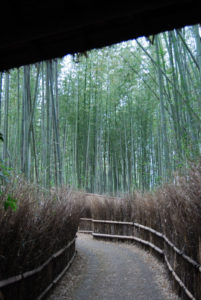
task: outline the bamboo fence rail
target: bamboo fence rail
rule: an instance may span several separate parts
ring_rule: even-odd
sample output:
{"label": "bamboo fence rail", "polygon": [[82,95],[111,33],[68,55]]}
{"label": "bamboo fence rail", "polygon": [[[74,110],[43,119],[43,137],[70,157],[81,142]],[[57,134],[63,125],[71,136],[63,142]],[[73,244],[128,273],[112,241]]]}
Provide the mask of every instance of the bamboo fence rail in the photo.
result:
{"label": "bamboo fence rail", "polygon": [[72,241],[71,241],[63,248],[54,254],[45,262],[40,266],[35,269],[9,278],[4,280],[0,281],[0,300],[40,300],[44,298],[52,287],[54,286],[69,268],[76,254],[75,248],[75,244],[76,236]]}
{"label": "bamboo fence rail", "polygon": [[128,222],[105,220],[97,220],[85,218],[80,219],[79,232],[85,232],[92,233],[94,238],[110,239],[115,240],[125,240],[139,243],[142,247],[151,249],[151,253],[155,254],[162,259],[174,281],[174,288],[181,298],[195,300],[201,299],[201,265],[175,246],[165,235],[149,227],[133,222]]}

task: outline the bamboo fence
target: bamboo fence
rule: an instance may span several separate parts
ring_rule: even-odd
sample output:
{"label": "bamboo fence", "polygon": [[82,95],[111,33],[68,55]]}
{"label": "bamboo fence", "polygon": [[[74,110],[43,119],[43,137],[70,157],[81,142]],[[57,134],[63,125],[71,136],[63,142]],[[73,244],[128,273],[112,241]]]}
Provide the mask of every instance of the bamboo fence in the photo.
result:
{"label": "bamboo fence", "polygon": [[196,300],[201,299],[201,265],[175,246],[165,235],[149,227],[133,222],[128,222],[104,220],[97,220],[85,218],[80,219],[79,232],[84,232],[91,233],[94,238],[108,239],[134,242],[140,244],[143,248],[148,249],[155,255],[163,261],[166,266],[173,281],[173,287],[181,298],[182,299],[187,299]]}
{"label": "bamboo fence", "polygon": [[4,280],[0,281],[0,300],[40,300],[44,298],[50,290],[59,280],[69,268],[76,254],[75,247],[75,243],[76,237],[63,248],[56,253],[52,255],[49,259],[40,266],[35,269],[9,278]]}

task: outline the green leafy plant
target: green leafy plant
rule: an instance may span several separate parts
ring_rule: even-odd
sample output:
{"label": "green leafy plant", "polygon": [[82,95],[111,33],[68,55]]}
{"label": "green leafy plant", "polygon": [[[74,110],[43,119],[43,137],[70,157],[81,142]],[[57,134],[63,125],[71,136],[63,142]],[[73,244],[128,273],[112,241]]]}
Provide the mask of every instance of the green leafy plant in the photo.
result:
{"label": "green leafy plant", "polygon": [[0,162],[0,180],[1,178],[4,182],[8,183],[9,181],[9,177],[10,173],[8,168],[6,167]]}
{"label": "green leafy plant", "polygon": [[0,158],[0,191],[2,191],[4,186],[10,182],[11,172],[13,169],[5,165],[4,161]]}
{"label": "green leafy plant", "polygon": [[4,208],[6,211],[9,207],[10,208],[14,211],[18,210],[17,209],[17,199],[14,198],[10,195],[8,195],[8,196],[4,203]]}

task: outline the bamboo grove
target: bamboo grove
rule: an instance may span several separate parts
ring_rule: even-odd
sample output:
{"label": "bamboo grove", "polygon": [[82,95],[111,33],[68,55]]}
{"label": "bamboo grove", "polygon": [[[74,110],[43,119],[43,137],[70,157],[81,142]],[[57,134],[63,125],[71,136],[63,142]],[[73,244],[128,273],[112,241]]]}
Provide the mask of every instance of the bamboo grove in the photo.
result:
{"label": "bamboo grove", "polygon": [[201,146],[201,47],[199,25],[160,34],[150,38],[141,38],[101,49],[91,51],[84,55],[67,56],[66,58],[29,65],[0,74],[0,130],[2,134],[1,149],[1,173],[2,179],[10,169],[22,174],[30,181],[46,187],[68,185],[92,192],[116,194],[136,190],[151,190],[161,183],[168,181],[176,170],[187,166],[188,162],[199,159]]}

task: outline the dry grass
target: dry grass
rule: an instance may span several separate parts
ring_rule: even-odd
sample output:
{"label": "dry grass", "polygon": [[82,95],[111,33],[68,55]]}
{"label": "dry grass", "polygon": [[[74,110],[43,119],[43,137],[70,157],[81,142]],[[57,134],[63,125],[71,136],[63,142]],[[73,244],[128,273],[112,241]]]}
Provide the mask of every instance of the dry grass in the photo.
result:
{"label": "dry grass", "polygon": [[[57,191],[52,190],[52,192],[44,191],[20,179],[7,186],[6,190],[0,197],[0,280],[35,268],[40,265],[53,254],[67,244],[75,235],[77,231],[82,205],[80,194],[64,189]],[[17,208],[15,212],[10,208],[4,210],[4,204],[9,194],[17,200]]]}
{"label": "dry grass", "polygon": [[151,227],[156,230],[163,233],[179,248],[195,260],[200,261],[199,252],[199,238],[201,241],[201,162],[197,166],[193,166],[187,173],[185,176],[179,177],[177,176],[174,184],[168,184],[163,186],[153,193],[143,193],[136,192],[131,195],[129,195],[124,199],[108,197],[94,197],[94,199],[87,202],[87,214],[95,219],[103,219],[123,221],[133,221]]}

